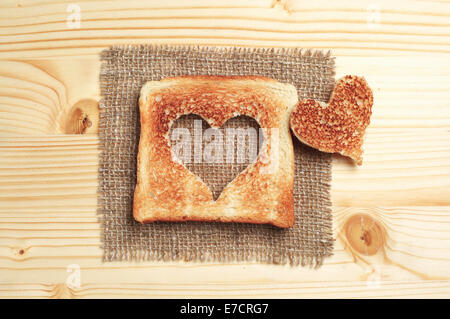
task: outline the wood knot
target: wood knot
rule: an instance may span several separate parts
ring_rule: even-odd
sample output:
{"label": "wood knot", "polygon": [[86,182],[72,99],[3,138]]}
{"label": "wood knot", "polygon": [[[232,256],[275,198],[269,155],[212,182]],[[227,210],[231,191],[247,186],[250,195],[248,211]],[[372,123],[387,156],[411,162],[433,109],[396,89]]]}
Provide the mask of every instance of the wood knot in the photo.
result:
{"label": "wood knot", "polygon": [[344,227],[346,237],[351,247],[361,254],[369,256],[376,254],[380,248],[385,244],[385,231],[381,224],[375,220],[370,216],[366,214],[358,214],[350,217],[347,221]]}
{"label": "wood knot", "polygon": [[73,106],[69,112],[65,122],[64,129],[65,134],[98,134],[99,110],[99,106],[97,101],[92,99],[84,99],[79,101]]}

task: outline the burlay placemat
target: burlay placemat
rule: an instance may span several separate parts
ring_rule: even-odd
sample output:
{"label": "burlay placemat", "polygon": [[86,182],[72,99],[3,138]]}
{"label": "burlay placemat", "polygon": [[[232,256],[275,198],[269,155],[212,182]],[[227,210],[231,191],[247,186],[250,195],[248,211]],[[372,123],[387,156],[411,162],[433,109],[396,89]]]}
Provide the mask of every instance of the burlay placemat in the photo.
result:
{"label": "burlay placemat", "polygon": [[[132,215],[133,196],[136,180],[136,163],[140,130],[138,100],[140,90],[145,82],[180,75],[256,75],[269,77],[297,86],[299,98],[312,98],[327,102],[334,84],[334,58],[328,53],[291,48],[273,49],[269,48],[176,46],[115,46],[103,52],[100,78],[102,99],[100,105],[100,147],[98,212],[102,225],[102,246],[104,253],[104,261],[135,260],[230,262],[258,262],[263,263],[320,266],[324,258],[332,254],[333,242],[331,227],[331,205],[329,192],[331,177],[331,156],[303,145],[294,138],[295,160],[295,179],[294,192],[296,221],[293,228],[281,229],[268,225],[190,222],[176,223],[159,222],[143,225],[136,222]],[[228,182],[249,163],[214,164],[202,163],[190,163],[185,165],[208,184],[216,198]],[[242,116],[227,122],[223,127],[258,127],[256,121]],[[173,126],[193,129],[195,121],[201,121],[198,117],[191,115],[179,119]],[[208,125],[202,121],[202,130]]]}

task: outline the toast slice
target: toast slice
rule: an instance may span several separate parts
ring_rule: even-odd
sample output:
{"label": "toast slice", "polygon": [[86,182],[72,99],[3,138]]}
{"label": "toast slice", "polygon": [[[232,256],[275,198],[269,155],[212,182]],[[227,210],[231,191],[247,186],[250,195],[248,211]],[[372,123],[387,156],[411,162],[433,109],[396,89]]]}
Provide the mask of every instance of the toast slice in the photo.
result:
{"label": "toast slice", "polygon": [[352,158],[358,165],[362,165],[363,144],[365,131],[370,123],[370,118],[372,113],[373,97],[372,91],[363,77],[348,75],[337,81],[328,104],[310,99],[300,101],[291,115],[290,124],[292,130],[295,136],[303,143],[324,152],[333,153],[339,153],[345,156]]}
{"label": "toast slice", "polygon": [[[294,225],[294,202],[293,197],[294,163],[293,146],[289,129],[289,117],[298,100],[296,88],[289,84],[283,84],[268,78],[249,76],[182,76],[147,82],[142,88],[139,101],[141,128],[137,167],[137,182],[134,195],[133,212],[134,217],[138,222],[145,223],[157,221],[208,221],[271,224],[284,228]],[[187,114],[197,114],[207,121],[213,128],[221,127],[228,119],[241,115],[252,117],[258,122],[264,133],[264,142],[259,154],[255,160],[224,188],[217,200],[213,200],[212,192],[200,178],[191,172],[179,161],[172,157],[169,131],[172,124],[179,117]]]}

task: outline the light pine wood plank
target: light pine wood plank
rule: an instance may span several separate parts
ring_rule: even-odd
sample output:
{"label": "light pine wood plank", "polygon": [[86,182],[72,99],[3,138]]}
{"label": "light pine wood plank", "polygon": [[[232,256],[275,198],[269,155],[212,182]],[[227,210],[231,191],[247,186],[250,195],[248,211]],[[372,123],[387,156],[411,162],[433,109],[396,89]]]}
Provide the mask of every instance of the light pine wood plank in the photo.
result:
{"label": "light pine wood plank", "polygon": [[357,296],[361,298],[438,298],[450,294],[449,281],[409,282],[386,282],[379,286],[369,288],[365,282],[357,282],[347,283],[330,281],[319,283],[301,283],[270,285],[234,285],[230,288],[215,284],[193,287],[186,285],[179,286],[167,285],[158,285],[123,283],[119,285],[109,284],[90,284],[78,289],[72,289],[60,284],[16,284],[13,289],[7,285],[0,285],[0,296],[38,298],[94,298],[98,297],[117,298],[182,298],[186,296],[197,298],[291,298],[300,296],[306,298],[316,298],[326,296],[337,298],[351,298]]}
{"label": "light pine wood plank", "polygon": [[[373,128],[368,131],[364,166],[356,167],[344,157],[334,157],[332,189],[332,200],[335,206],[357,206],[366,207],[382,205],[387,206],[446,206],[450,205],[450,140],[448,130],[439,128],[435,129],[395,129]],[[85,202],[93,203],[96,196],[97,184],[98,140],[95,135],[86,136],[74,135],[39,136],[31,136],[0,138],[0,172],[2,180],[0,197],[5,208],[18,208],[24,205],[35,208],[44,203],[60,207],[83,198]],[[442,139],[435,138],[442,135]]]}
{"label": "light pine wood plank", "polygon": [[[101,271],[111,280],[118,270],[130,269],[126,277],[117,277],[116,281],[140,280],[143,272],[149,268],[163,274],[171,269],[183,268],[198,274],[183,279],[184,274],[170,275],[170,280],[195,283],[196,282],[221,281],[218,272],[228,269],[230,278],[234,276],[233,269],[241,269],[242,273],[250,276],[247,280],[259,282],[257,276],[253,278],[251,274],[255,269],[280,269],[277,271],[268,273],[264,282],[276,275],[280,282],[294,280],[315,281],[326,278],[330,280],[365,280],[369,271],[379,271],[380,280],[418,279],[435,280],[450,279],[449,263],[450,259],[449,206],[441,207],[354,207],[350,208],[334,207],[334,222],[333,229],[336,240],[335,255],[326,261],[322,271],[274,266],[225,264],[217,267],[210,264],[162,263],[100,263],[101,254],[99,232],[100,228],[95,213],[95,206],[90,210],[73,206],[68,207],[68,212],[54,209],[49,212],[36,211],[23,207],[12,216],[2,210],[0,214],[0,269],[7,273],[22,273],[21,277],[39,281],[43,278],[35,273],[54,275],[58,272],[63,275],[67,266],[74,263],[79,264],[91,280],[96,280],[96,271]],[[15,282],[16,276],[5,276],[2,281]],[[202,269],[209,269],[209,275],[204,274],[199,278]],[[26,275],[23,270],[34,270]],[[362,230],[357,227],[364,223]],[[357,235],[355,242],[352,234]],[[79,210],[79,214],[70,213]],[[379,243],[377,237],[383,239]]]}
{"label": "light pine wood plank", "polygon": [[[3,138],[0,144],[0,244],[0,274],[4,285],[3,296],[21,295],[56,297],[137,296],[157,297],[172,296],[245,296],[245,291],[260,296],[329,296],[427,296],[447,296],[450,264],[450,210],[449,206],[430,206],[380,207],[374,202],[369,204],[350,202],[344,207],[334,206],[334,233],[337,240],[334,254],[319,271],[308,269],[259,265],[156,263],[101,263],[100,228],[96,215],[96,186],[98,141],[95,135],[52,135]],[[365,250],[374,248],[367,240],[367,231],[374,239],[381,234],[370,227],[364,231],[358,228],[360,219],[369,224],[374,219],[381,230],[383,241],[375,254]],[[82,279],[80,288],[70,289],[65,283],[68,277],[67,267],[73,264],[80,265]],[[403,204],[410,203],[411,196],[403,197],[393,191],[380,179],[385,186],[378,197],[403,199]],[[397,281],[399,286],[384,286],[386,281]],[[423,191],[416,194],[428,203],[427,195]],[[329,281],[334,282],[335,289],[322,287]],[[423,285],[409,286],[409,281],[421,281]],[[214,293],[204,289],[215,282]],[[306,281],[318,286],[313,293]],[[143,287],[138,290],[132,283],[137,283]],[[280,287],[280,283],[289,284],[287,288]],[[341,163],[340,167],[351,167],[346,163]],[[416,163],[406,158],[405,163]],[[184,287],[176,290],[171,285]],[[348,288],[348,282],[357,286]],[[449,181],[444,175],[442,181]],[[434,287],[430,282],[439,283]],[[355,183],[350,180],[345,185]],[[343,282],[335,282],[337,277]],[[412,135],[406,131],[404,136]],[[449,198],[447,193],[442,198]]]}
{"label": "light pine wood plank", "polygon": [[[86,111],[90,113],[91,126],[84,129],[83,134],[96,133],[98,128],[98,113],[99,87],[98,82],[100,63],[98,58],[66,60],[21,61],[0,60],[0,136],[15,135],[51,134],[66,133],[82,133],[78,122]],[[78,114],[80,109],[84,112]]]}

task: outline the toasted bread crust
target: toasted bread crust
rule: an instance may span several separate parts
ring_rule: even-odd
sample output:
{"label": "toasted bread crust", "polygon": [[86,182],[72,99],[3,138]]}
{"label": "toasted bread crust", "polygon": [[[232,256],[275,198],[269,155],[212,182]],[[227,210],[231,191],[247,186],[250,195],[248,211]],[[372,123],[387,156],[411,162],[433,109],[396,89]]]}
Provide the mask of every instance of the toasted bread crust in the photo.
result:
{"label": "toasted bread crust", "polygon": [[[292,142],[289,132],[289,116],[297,101],[297,93],[295,87],[268,78],[248,76],[183,76],[145,83],[139,101],[141,124],[141,132],[138,155],[137,180],[134,198],[133,214],[136,220],[142,223],[157,221],[217,221],[226,222],[269,223],[279,227],[291,227],[294,222],[293,195],[294,164]],[[172,123],[184,114],[196,114],[202,117],[213,127],[220,127],[229,119],[239,115],[245,115],[256,119],[262,128],[276,128],[278,131],[270,130],[266,131],[264,145],[255,162],[251,164],[226,186],[215,202],[208,186],[180,163],[173,161],[168,134]],[[278,146],[271,142],[279,134]],[[266,170],[275,167],[271,172]]]}
{"label": "toasted bread crust", "polygon": [[352,158],[358,165],[362,165],[363,142],[365,131],[369,124],[372,111],[373,99],[372,91],[368,85],[364,78],[355,76],[348,75],[337,81],[328,104],[309,99],[303,100],[298,103],[291,116],[290,122],[291,128],[297,138],[304,143],[323,152],[338,153]]}

